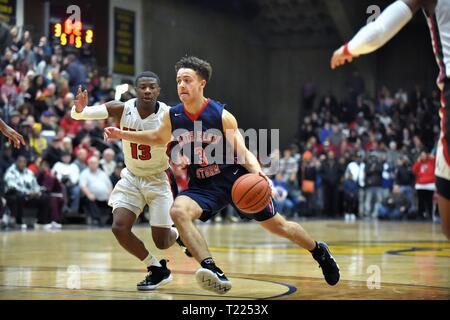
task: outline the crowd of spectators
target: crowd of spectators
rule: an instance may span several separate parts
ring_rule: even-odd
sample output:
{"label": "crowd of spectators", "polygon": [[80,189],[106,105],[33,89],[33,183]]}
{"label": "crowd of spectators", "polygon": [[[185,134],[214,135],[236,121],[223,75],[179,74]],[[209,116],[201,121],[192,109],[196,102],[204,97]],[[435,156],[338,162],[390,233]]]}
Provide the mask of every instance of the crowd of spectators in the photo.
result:
{"label": "crowd of spectators", "polygon": [[289,217],[301,216],[351,217],[389,219],[439,219],[436,214],[434,176],[435,159],[434,161],[435,145],[439,135],[439,95],[437,90],[430,93],[423,92],[419,86],[408,92],[400,88],[393,94],[387,87],[382,87],[375,99],[371,99],[364,94],[364,83],[356,73],[348,84],[349,88],[347,98],[339,102],[332,94],[327,94],[320,100],[315,102],[314,85],[309,83],[304,90],[303,104],[307,106],[300,119],[298,139],[280,155],[277,149],[271,158],[279,159],[280,171],[272,180],[279,192],[275,198],[277,207]]}
{"label": "crowd of spectators", "polygon": [[[409,92],[399,88],[393,95],[387,87],[382,87],[376,99],[370,99],[364,93],[364,83],[356,73],[349,81],[348,98],[340,102],[330,93],[317,101],[316,86],[309,81],[302,90],[303,103],[297,140],[281,153],[277,149],[271,157],[279,161],[280,169],[272,179],[277,192],[275,199],[278,210],[288,217],[302,216],[313,217],[321,216],[338,217],[351,214],[358,216],[384,219],[431,218],[434,212],[434,159],[431,155],[439,130],[439,96],[437,91],[427,94],[418,87]],[[66,218],[86,213],[89,223],[104,225],[110,217],[107,200],[113,187],[120,178],[120,172],[124,165],[120,144],[106,144],[103,140],[103,127],[112,125],[111,120],[93,121],[76,121],[69,116],[79,84],[88,90],[91,105],[113,100],[115,93],[111,75],[100,75],[96,68],[82,62],[73,54],[66,54],[61,46],[50,44],[45,36],[37,38],[28,31],[21,32],[15,27],[11,31],[11,42],[0,54],[0,109],[2,119],[25,138],[27,145],[15,150],[1,136],[0,177],[0,225],[24,228],[29,228],[23,221],[24,212],[34,210],[37,221],[36,228],[59,229]],[[187,188],[186,170],[173,167],[180,191]],[[215,218],[216,222],[226,219],[236,221],[232,215],[227,215],[226,210]],[[125,100],[134,96],[131,89],[122,96]]]}
{"label": "crowd of spectators", "polygon": [[[10,30],[11,36],[8,44],[0,53],[0,106],[1,118],[11,127],[24,136],[27,145],[15,150],[2,136],[0,148],[0,225],[26,229],[34,226],[26,224],[23,218],[28,212],[38,220],[34,227],[48,229],[59,229],[63,220],[70,217],[86,214],[89,222],[101,225],[107,223],[110,215],[105,204],[113,185],[117,182],[123,163],[123,158],[118,144],[108,145],[103,142],[103,127],[112,124],[106,121],[76,121],[71,118],[70,113],[79,84],[88,90],[91,105],[112,100],[115,94],[111,75],[100,75],[94,66],[65,51],[60,45],[51,45],[45,36],[37,37],[26,30],[22,31],[15,27]],[[92,184],[94,178],[98,183]]]}

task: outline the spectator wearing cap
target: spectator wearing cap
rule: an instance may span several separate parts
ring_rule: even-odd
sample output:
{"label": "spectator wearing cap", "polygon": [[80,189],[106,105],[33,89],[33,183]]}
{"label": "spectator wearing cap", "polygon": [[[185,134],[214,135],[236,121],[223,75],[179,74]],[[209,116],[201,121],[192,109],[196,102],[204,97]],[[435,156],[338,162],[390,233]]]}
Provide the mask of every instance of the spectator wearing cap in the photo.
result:
{"label": "spectator wearing cap", "polygon": [[21,120],[22,122],[21,115],[18,111],[14,110],[9,114],[10,121],[8,125],[16,131],[19,131]]}
{"label": "spectator wearing cap", "polygon": [[71,214],[75,214],[79,212],[80,199],[81,195],[79,184],[80,173],[79,169],[76,164],[71,163],[71,154],[68,152],[62,152],[62,161],[57,162],[51,169],[51,173],[62,183],[63,187],[63,191],[67,196],[65,197],[66,201],[63,211]]}
{"label": "spectator wearing cap", "polygon": [[69,137],[64,137],[62,141],[62,145],[63,153],[65,152],[71,154],[73,153],[73,146],[72,139]]}
{"label": "spectator wearing cap", "polygon": [[52,115],[51,111],[47,111],[49,110],[43,112],[40,118],[40,122],[42,125],[42,129],[45,130],[54,130],[54,129],[50,124],[50,118]]}
{"label": "spectator wearing cap", "polygon": [[36,154],[40,156],[47,147],[47,140],[46,138],[41,136],[42,128],[42,124],[38,123],[34,123],[31,128],[31,135],[29,141],[29,146],[34,152]]}
{"label": "spectator wearing cap", "polygon": [[302,194],[306,200],[306,206],[304,214],[307,215],[314,215],[314,209],[312,201],[316,186],[317,172],[313,157],[312,151],[305,151],[302,156],[299,173],[298,172],[299,184],[301,187]]}

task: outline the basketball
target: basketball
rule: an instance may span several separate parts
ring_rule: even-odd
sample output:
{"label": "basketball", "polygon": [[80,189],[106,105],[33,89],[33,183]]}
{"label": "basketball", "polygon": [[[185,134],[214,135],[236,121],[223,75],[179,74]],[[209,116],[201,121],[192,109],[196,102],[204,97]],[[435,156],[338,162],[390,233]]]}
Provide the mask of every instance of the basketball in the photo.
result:
{"label": "basketball", "polygon": [[232,200],[238,209],[246,213],[256,213],[261,211],[269,204],[271,196],[271,189],[267,180],[263,177],[257,174],[250,173],[242,176],[234,182],[232,189]]}

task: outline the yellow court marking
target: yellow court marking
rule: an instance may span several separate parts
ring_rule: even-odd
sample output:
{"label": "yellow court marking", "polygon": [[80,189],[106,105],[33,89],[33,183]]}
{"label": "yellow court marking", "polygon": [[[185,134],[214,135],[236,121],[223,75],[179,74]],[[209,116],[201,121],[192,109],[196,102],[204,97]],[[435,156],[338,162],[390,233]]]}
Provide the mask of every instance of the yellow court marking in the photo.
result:
{"label": "yellow court marking", "polygon": [[[330,245],[330,250],[337,255],[353,254],[358,255],[364,254],[369,255],[378,255],[388,253],[392,253],[392,251],[401,251],[405,250],[407,252],[396,252],[395,254],[418,256],[429,256],[450,257],[450,243],[430,242],[356,242],[352,243],[340,244],[339,243]],[[286,246],[282,247],[278,246],[268,247],[262,247],[250,246],[248,247],[210,247],[210,250],[214,252],[227,252],[250,253],[261,253],[284,254],[310,254],[305,250],[298,247],[290,247]]]}

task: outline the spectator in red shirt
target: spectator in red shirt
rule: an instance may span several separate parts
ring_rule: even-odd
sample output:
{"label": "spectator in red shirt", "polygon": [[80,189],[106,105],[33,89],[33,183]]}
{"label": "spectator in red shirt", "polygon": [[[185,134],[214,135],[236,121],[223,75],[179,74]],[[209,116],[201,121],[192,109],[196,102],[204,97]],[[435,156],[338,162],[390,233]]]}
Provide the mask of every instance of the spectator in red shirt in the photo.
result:
{"label": "spectator in red shirt", "polygon": [[412,170],[416,178],[415,188],[417,192],[418,200],[418,212],[419,218],[432,218],[432,210],[433,206],[432,202],[435,189],[435,177],[434,173],[435,169],[435,158],[427,153],[426,151],[422,151],[419,156],[417,160],[413,165]]}

